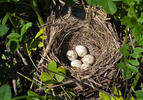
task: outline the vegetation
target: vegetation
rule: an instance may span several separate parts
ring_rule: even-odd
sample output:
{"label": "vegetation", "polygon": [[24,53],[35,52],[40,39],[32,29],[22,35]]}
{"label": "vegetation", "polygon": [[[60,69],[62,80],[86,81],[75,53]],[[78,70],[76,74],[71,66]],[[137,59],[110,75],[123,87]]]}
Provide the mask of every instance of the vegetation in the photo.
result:
{"label": "vegetation", "polygon": [[[44,72],[39,76],[40,80],[45,83],[44,87],[37,83],[36,81],[32,80],[34,71],[36,75],[36,68],[33,62],[39,57],[35,57],[40,51],[44,45],[43,41],[45,40],[45,27],[42,27],[46,21],[46,19],[50,13],[53,6],[57,6],[60,0],[41,0],[43,1],[37,0],[0,0],[0,40],[1,38],[0,47],[0,91],[0,100],[20,100],[24,99],[31,100],[55,100],[59,97],[54,97],[49,88],[45,88],[53,84],[60,83],[66,76],[66,70],[62,66],[58,67],[55,61],[51,61],[48,65],[48,74]],[[123,55],[121,60],[117,65],[119,69],[123,70],[122,74],[128,83],[128,80],[132,80],[132,84],[129,90],[129,94],[125,95],[127,100],[143,100],[143,93],[141,84],[139,84],[139,80],[143,81],[140,77],[143,77],[142,71],[143,72],[143,30],[143,0],[84,0],[86,1],[80,0],[85,8],[85,2],[92,6],[100,6],[113,18],[115,23],[117,23],[120,28],[117,30],[122,31],[121,37],[125,41],[121,41],[123,45],[119,52]],[[115,87],[113,97],[100,91],[99,94],[101,100],[122,100],[126,98],[123,95],[120,90]],[[36,86],[34,87],[39,87],[43,89],[45,93],[42,93],[42,96],[32,91],[26,85],[30,86],[31,82]],[[75,96],[74,91],[70,88],[65,90],[61,85],[61,89],[60,93],[66,95],[68,99],[72,100],[71,99],[70,95]],[[65,0],[66,5],[70,6],[78,0]],[[23,75],[19,72],[22,72],[27,73],[31,73],[26,76]],[[16,72],[20,76],[16,77]],[[23,70],[24,67],[28,70]],[[30,83],[24,80],[31,81]],[[17,85],[15,88],[15,83]],[[25,89],[21,87],[26,87]],[[15,97],[14,95],[19,95]],[[23,62],[23,64],[20,63]],[[13,92],[10,91],[13,90]]]}

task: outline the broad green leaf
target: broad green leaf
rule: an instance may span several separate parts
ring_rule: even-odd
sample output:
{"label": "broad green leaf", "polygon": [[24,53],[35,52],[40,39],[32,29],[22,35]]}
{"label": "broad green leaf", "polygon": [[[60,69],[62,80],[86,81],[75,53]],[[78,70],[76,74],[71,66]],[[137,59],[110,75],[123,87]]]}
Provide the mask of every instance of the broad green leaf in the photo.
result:
{"label": "broad green leaf", "polygon": [[122,47],[121,49],[120,47],[120,52],[125,56],[129,56],[129,54],[130,46],[128,44],[124,44]]}
{"label": "broad green leaf", "polygon": [[0,36],[3,36],[4,35],[8,32],[9,28],[4,25],[0,25]]}
{"label": "broad green leaf", "polygon": [[8,44],[9,47],[10,45],[10,49],[12,53],[16,53],[15,52],[19,47],[19,41],[17,40],[9,40],[7,44]]}
{"label": "broad green leaf", "polygon": [[117,66],[119,69],[123,69],[127,66],[125,64],[121,62],[122,63],[118,63]]}
{"label": "broad green leaf", "polygon": [[21,0],[0,0],[0,3],[7,2],[19,2]]}
{"label": "broad green leaf", "polygon": [[52,60],[52,62],[51,60],[49,64],[48,65],[48,70],[50,71],[48,71],[51,76],[52,76],[53,78],[55,73],[53,72],[57,72],[56,69],[57,71],[57,66],[56,62]]}
{"label": "broad green leaf", "polygon": [[143,52],[143,48],[139,47],[137,47],[133,49],[134,51],[134,52],[138,53],[142,53]]}
{"label": "broad green leaf", "polygon": [[4,85],[0,87],[0,100],[11,100],[12,94],[11,95],[11,90],[9,85]]}
{"label": "broad green leaf", "polygon": [[8,39],[13,40],[18,40],[21,36],[17,33],[10,33],[7,37]]}
{"label": "broad green leaf", "polygon": [[39,77],[40,80],[44,82],[45,82],[49,80],[51,80],[51,78],[49,74],[45,72],[42,72],[42,73]]}
{"label": "broad green leaf", "polygon": [[117,11],[116,5],[111,1],[113,0],[96,0],[96,5],[102,6],[105,11],[109,14],[113,14],[112,15]]}
{"label": "broad green leaf", "polygon": [[114,98],[102,92],[99,92],[99,94],[100,100],[116,100]]}
{"label": "broad green leaf", "polygon": [[121,24],[127,26],[125,27],[130,27],[131,28],[135,26],[136,24],[137,26],[137,22],[136,18],[127,16],[124,16],[121,20]]}
{"label": "broad green leaf", "polygon": [[96,0],[86,0],[86,1],[89,5],[96,6]]}
{"label": "broad green leaf", "polygon": [[27,31],[31,26],[32,28],[32,24],[33,23],[29,22],[23,26],[20,33],[21,35],[20,42],[22,40],[23,36]]}
{"label": "broad green leaf", "polygon": [[64,68],[60,67],[58,67],[57,69],[57,73],[59,74],[55,74],[55,78],[56,78],[58,82],[62,82],[62,80],[66,77],[64,77],[66,74],[66,70]]}
{"label": "broad green leaf", "polygon": [[135,66],[139,66],[140,62],[139,64],[138,60],[135,60],[131,59],[127,61],[129,62],[129,63]]}
{"label": "broad green leaf", "polygon": [[126,80],[130,79],[131,77],[131,71],[127,68],[125,69],[124,70],[124,76]]}
{"label": "broad green leaf", "polygon": [[137,68],[134,66],[129,65],[128,67],[127,65],[127,67],[130,71],[135,73],[139,72]]}
{"label": "broad green leaf", "polygon": [[134,58],[138,58],[142,57],[142,54],[141,53],[137,53],[135,52],[129,55],[132,56]]}
{"label": "broad green leaf", "polygon": [[136,96],[136,100],[143,100],[143,90],[139,90],[135,91]]}

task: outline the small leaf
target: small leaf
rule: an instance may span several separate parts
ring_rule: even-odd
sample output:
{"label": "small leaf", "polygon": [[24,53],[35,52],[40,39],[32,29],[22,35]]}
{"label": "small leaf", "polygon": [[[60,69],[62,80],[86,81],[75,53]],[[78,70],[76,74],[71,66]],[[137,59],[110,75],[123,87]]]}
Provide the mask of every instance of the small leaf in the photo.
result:
{"label": "small leaf", "polygon": [[138,53],[142,53],[143,52],[143,48],[139,47],[135,47],[137,48],[134,48],[134,52]]}
{"label": "small leaf", "polygon": [[142,24],[143,22],[143,11],[137,21]]}
{"label": "small leaf", "polygon": [[11,33],[6,37],[9,39],[14,40],[18,40],[20,37],[21,36],[17,33]]}
{"label": "small leaf", "polygon": [[127,67],[130,71],[135,73],[139,72],[137,68],[134,66],[129,65],[128,67],[127,65]]}
{"label": "small leaf", "polygon": [[3,19],[2,21],[2,25],[5,25],[8,20],[8,14],[6,14]]}
{"label": "small leaf", "polygon": [[[58,74],[55,74],[55,77],[57,79],[58,82],[62,82],[62,81],[65,77],[64,77],[66,75],[66,70],[64,68],[60,67],[57,68],[57,72]],[[59,74],[59,75],[58,75]]]}
{"label": "small leaf", "polygon": [[20,41],[22,40],[23,36],[27,31],[31,26],[32,28],[32,24],[33,23],[29,22],[23,26],[21,30],[21,34],[20,32],[21,36]]}
{"label": "small leaf", "polygon": [[26,33],[27,30],[31,27],[32,27],[32,23],[30,22],[29,22],[23,26],[21,30],[21,36],[25,35],[23,34]]}
{"label": "small leaf", "polygon": [[34,38],[34,41],[36,39],[43,34],[46,30],[46,28],[41,28]]}
{"label": "small leaf", "polygon": [[130,79],[131,77],[131,71],[127,68],[125,69],[124,70],[124,75],[126,80]]}
{"label": "small leaf", "polygon": [[[112,0],[94,0],[94,1],[96,1],[96,5],[102,6],[104,10],[109,14],[112,14],[113,15],[117,11],[116,5],[112,1]],[[93,1],[93,0],[92,0]]]}
{"label": "small leaf", "polygon": [[0,25],[0,37],[4,35],[8,32],[9,28],[4,25]]}
{"label": "small leaf", "polygon": [[127,16],[124,16],[121,20],[121,24],[123,25],[127,25],[126,26],[131,28],[135,26],[137,23],[137,22],[136,18]]}
{"label": "small leaf", "polygon": [[135,92],[137,100],[142,100],[143,98],[143,90],[139,90],[135,91]]}
{"label": "small leaf", "polygon": [[27,91],[28,96],[38,96],[38,94],[34,92],[29,90],[28,93]]}
{"label": "small leaf", "polygon": [[135,52],[129,55],[132,56],[134,58],[138,58],[142,57],[142,54],[141,53],[137,53]]}
{"label": "small leaf", "polygon": [[0,87],[0,100],[11,100],[12,94],[11,95],[11,90],[9,86],[10,85],[4,85]]}
{"label": "small leaf", "polygon": [[130,46],[128,44],[124,44],[122,47],[121,49],[120,47],[120,52],[125,56],[129,56],[129,54]]}
{"label": "small leaf", "polygon": [[143,26],[139,24],[136,24],[131,31],[132,31],[133,35],[136,40],[140,40],[141,36],[140,38],[140,35],[143,35],[143,31],[141,30],[143,30]]}
{"label": "small leaf", "polygon": [[44,82],[49,81],[47,80],[51,80],[51,79],[50,75],[44,72],[39,76],[39,79]]}
{"label": "small leaf", "polygon": [[99,92],[100,99],[103,100],[114,100],[114,97],[113,99],[108,95],[102,92]]}
{"label": "small leaf", "polygon": [[134,60],[132,59],[128,61],[129,63],[135,66],[139,66],[140,62],[139,64],[138,60]]}
{"label": "small leaf", "polygon": [[119,69],[123,69],[127,66],[125,64],[121,62],[122,63],[118,63],[117,66]]}
{"label": "small leaf", "polygon": [[52,76],[53,78],[55,73],[53,72],[57,72],[56,69],[57,69],[57,65],[55,61],[51,60],[53,61],[50,61],[49,65],[48,63],[48,70],[50,71],[48,71],[51,76]]}
{"label": "small leaf", "polygon": [[44,46],[44,43],[43,42],[39,42],[38,46],[39,48]]}

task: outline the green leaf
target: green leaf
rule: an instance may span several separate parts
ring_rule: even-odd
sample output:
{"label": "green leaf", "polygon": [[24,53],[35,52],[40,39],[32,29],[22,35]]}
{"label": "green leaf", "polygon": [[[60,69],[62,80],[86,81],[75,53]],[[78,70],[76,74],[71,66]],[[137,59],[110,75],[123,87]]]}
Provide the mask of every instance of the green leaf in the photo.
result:
{"label": "green leaf", "polygon": [[21,36],[17,33],[10,33],[7,37],[8,39],[13,40],[18,40]]}
{"label": "green leaf", "polygon": [[8,20],[8,15],[6,14],[3,19],[2,21],[2,25],[5,25]]}
{"label": "green leaf", "polygon": [[12,94],[11,95],[11,90],[9,86],[10,85],[4,85],[0,87],[0,100],[11,100]]}
{"label": "green leaf", "polygon": [[[29,97],[26,97],[28,98],[25,100],[41,100],[37,97],[40,96],[38,94],[34,92],[29,90],[27,93]],[[30,97],[31,96],[37,96],[34,98],[35,97]]]}
{"label": "green leaf", "polygon": [[8,32],[9,28],[4,25],[0,25],[0,37],[4,35]]}
{"label": "green leaf", "polygon": [[137,53],[135,52],[129,55],[132,56],[134,58],[138,58],[142,57],[142,54],[141,53]]}
{"label": "green leaf", "polygon": [[96,0],[86,0],[86,1],[89,5],[96,6]]}
{"label": "green leaf", "polygon": [[130,27],[131,28],[135,26],[136,24],[137,26],[137,22],[136,18],[127,16],[124,16],[121,20],[121,24],[127,26],[125,27]]}
{"label": "green leaf", "polygon": [[119,69],[123,69],[127,66],[125,64],[121,62],[122,63],[118,63],[117,66]]}
{"label": "green leaf", "polygon": [[44,46],[44,43],[43,42],[39,42],[38,46],[39,48]]}
{"label": "green leaf", "polygon": [[45,72],[42,72],[42,73],[39,77],[40,80],[44,82],[49,81],[47,80],[52,80],[49,74]]}
{"label": "green leaf", "polygon": [[32,28],[32,24],[33,23],[29,22],[23,26],[21,30],[21,34],[20,32],[21,36],[20,41],[22,40],[23,36],[27,31],[31,26]]}
{"label": "green leaf", "polygon": [[16,53],[15,52],[19,47],[19,41],[17,40],[9,40],[7,44],[8,44],[9,47],[10,45],[10,49],[12,53]]}
{"label": "green leaf", "polygon": [[130,79],[131,77],[131,71],[127,68],[125,69],[124,70],[124,75],[126,80]]}
{"label": "green leaf", "polygon": [[133,34],[133,36],[134,36],[136,40],[140,40],[142,37],[143,39],[142,34],[143,36],[142,32],[143,33],[142,29],[143,31],[143,26],[139,24],[136,24],[132,30],[131,30]]}
{"label": "green leaf", "polygon": [[99,92],[100,100],[116,100],[114,98],[102,92]]}
{"label": "green leaf", "polygon": [[142,24],[143,22],[143,11],[137,21]]}
{"label": "green leaf", "polygon": [[122,0],[124,3],[130,6],[134,4],[134,0]]}
{"label": "green leaf", "polygon": [[142,53],[143,52],[143,48],[139,47],[137,47],[133,49],[134,51],[134,52],[138,53]]}
{"label": "green leaf", "polygon": [[140,62],[139,64],[138,60],[134,60],[132,59],[127,61],[129,62],[129,63],[135,66],[139,66]]}
{"label": "green leaf", "polygon": [[38,94],[34,92],[29,90],[28,93],[27,91],[28,96],[40,96]]}
{"label": "green leaf", "polygon": [[64,77],[66,74],[66,70],[64,68],[60,67],[58,67],[57,69],[57,73],[59,74],[55,74],[55,78],[56,78],[58,82],[62,82],[62,80],[66,77]]}
{"label": "green leaf", "polygon": [[51,60],[49,64],[48,65],[48,70],[50,71],[48,71],[51,76],[52,76],[53,78],[55,73],[52,72],[58,72],[56,71],[57,69],[57,65],[55,61]]}
{"label": "green leaf", "polygon": [[137,68],[134,66],[129,65],[128,67],[127,65],[127,67],[130,71],[135,73],[139,72]]}
{"label": "green leaf", "polygon": [[122,47],[121,49],[120,47],[120,52],[125,56],[129,56],[129,54],[130,46],[128,44],[124,44]]}
{"label": "green leaf", "polygon": [[123,98],[120,90],[119,90],[115,87],[114,86],[114,91],[113,92],[115,100],[123,100]]}
{"label": "green leaf", "polygon": [[143,98],[143,90],[137,90],[136,92],[135,90],[136,97],[137,99],[135,100],[142,100]]}
{"label": "green leaf", "polygon": [[[113,14],[112,15],[117,11],[116,5],[111,1],[113,0],[95,0],[97,5],[102,6],[105,11],[109,14]],[[94,0],[92,0],[92,1],[93,1]]]}

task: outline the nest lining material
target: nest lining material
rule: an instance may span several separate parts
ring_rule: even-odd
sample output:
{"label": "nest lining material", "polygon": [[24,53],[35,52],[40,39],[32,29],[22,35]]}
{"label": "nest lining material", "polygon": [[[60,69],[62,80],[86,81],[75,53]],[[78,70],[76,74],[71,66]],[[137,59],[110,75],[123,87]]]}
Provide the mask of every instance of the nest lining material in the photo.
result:
{"label": "nest lining material", "polygon": [[[47,57],[57,62],[68,70],[69,70],[71,74],[75,79],[80,80],[86,80],[87,84],[85,85],[90,85],[90,87],[99,87],[105,89],[109,88],[109,86],[113,84],[113,83],[116,79],[117,70],[115,66],[114,65],[120,55],[119,52],[119,47],[120,47],[118,42],[116,30],[115,32],[110,22],[105,21],[105,16],[98,12],[98,10],[95,12],[90,12],[92,13],[92,17],[89,24],[89,18],[81,19],[75,18],[74,16],[67,14],[61,17],[57,18],[56,19],[54,14],[52,14],[48,19],[47,28],[47,32],[50,33],[50,37],[47,46],[48,50],[47,55]],[[82,45],[86,47],[87,47],[89,53],[95,56],[95,62],[91,67],[84,71],[84,70],[72,68],[69,61],[66,56],[66,52],[71,49],[74,49],[76,45]]]}

